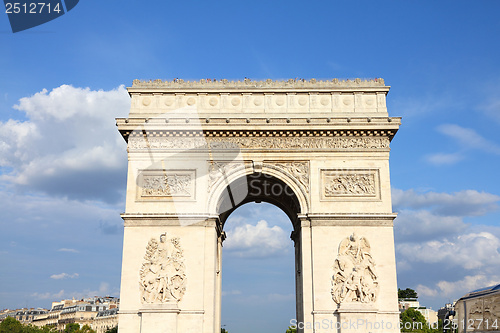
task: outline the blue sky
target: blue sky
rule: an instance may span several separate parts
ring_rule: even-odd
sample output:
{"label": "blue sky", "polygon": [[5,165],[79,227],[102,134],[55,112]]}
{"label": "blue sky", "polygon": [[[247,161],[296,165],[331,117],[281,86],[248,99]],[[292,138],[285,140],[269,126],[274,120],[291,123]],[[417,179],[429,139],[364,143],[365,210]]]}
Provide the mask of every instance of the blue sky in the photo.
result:
{"label": "blue sky", "polygon": [[[172,2],[168,1],[81,1],[71,12],[44,25],[13,35],[6,14],[0,14],[0,303],[0,308],[50,305],[50,301],[68,297],[118,293],[123,229],[119,213],[123,211],[126,169],[126,147],[116,130],[113,118],[127,115],[129,105],[124,86],[130,86],[133,79],[268,78],[382,78],[392,87],[387,99],[390,116],[403,116],[403,124],[392,143],[391,168],[394,208],[400,214],[394,225],[399,286],[418,289],[423,305],[438,307],[472,289],[500,282],[499,176],[500,146],[500,28],[499,1],[325,1],[321,2],[275,1]],[[294,314],[293,247],[288,237],[292,225],[271,206],[254,204],[242,207],[232,215],[227,232],[236,239],[242,234],[267,234],[277,242],[256,252],[254,244],[229,244],[224,248],[223,322],[231,332],[250,332],[263,326],[271,332],[283,331]]]}

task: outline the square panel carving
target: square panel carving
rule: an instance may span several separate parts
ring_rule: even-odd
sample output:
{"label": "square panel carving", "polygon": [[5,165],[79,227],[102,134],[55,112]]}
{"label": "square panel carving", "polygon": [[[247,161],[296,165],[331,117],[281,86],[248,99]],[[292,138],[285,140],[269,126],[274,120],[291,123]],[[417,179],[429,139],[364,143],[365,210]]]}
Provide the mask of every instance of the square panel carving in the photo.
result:
{"label": "square panel carving", "polygon": [[195,184],[196,174],[195,170],[140,170],[137,180],[137,193],[136,200],[140,201],[157,200],[171,200],[173,197],[176,200],[195,200]]}
{"label": "square panel carving", "polygon": [[320,177],[321,184],[320,188],[321,192],[321,199],[326,201],[331,200],[380,200],[380,188],[379,169],[320,169],[321,179]]}

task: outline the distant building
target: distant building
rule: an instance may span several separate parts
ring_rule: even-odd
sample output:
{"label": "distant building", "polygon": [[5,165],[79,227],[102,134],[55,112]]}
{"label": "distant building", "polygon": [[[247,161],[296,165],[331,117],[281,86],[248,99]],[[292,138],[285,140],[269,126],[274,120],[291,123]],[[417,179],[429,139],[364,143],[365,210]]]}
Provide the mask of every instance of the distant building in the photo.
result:
{"label": "distant building", "polygon": [[438,319],[437,312],[429,308],[429,309],[424,306],[421,306],[418,300],[416,299],[400,299],[399,302],[399,311],[402,312],[406,311],[407,309],[412,308],[420,312],[424,317],[427,323],[431,325],[432,326],[436,326],[437,328]]}
{"label": "distant building", "polygon": [[102,311],[97,314],[91,327],[98,333],[103,333],[112,328],[116,327],[118,324],[118,308],[112,308],[114,309],[106,310]]}
{"label": "distant building", "polygon": [[48,310],[39,308],[37,309],[32,308],[28,309],[24,308],[23,309],[11,310],[4,310],[0,315],[0,323],[8,317],[12,317],[14,318],[23,324],[28,325],[26,324],[31,324],[34,318],[35,317],[42,314],[48,313]]}
{"label": "distant building", "polygon": [[467,332],[500,332],[500,284],[475,290],[470,292],[458,300],[455,305],[455,310],[457,315],[458,333]]}
{"label": "distant building", "polygon": [[[67,324],[76,323],[81,326],[88,325],[94,327],[94,322],[99,313],[112,309],[117,312],[119,307],[119,299],[117,298],[108,296],[104,297],[95,297],[78,300],[64,300],[52,303],[52,309],[46,313],[36,316],[33,320],[33,325],[39,327],[48,326],[55,327],[59,332],[63,331]],[[112,325],[112,316],[110,313],[108,321],[104,320],[105,315],[100,315],[104,318],[98,320],[104,324]],[[116,322],[111,328],[117,325],[117,317]]]}
{"label": "distant building", "polygon": [[456,302],[453,303],[449,303],[445,304],[445,306],[440,308],[437,313],[438,319],[439,320],[440,320],[444,323],[446,319],[451,320],[455,319],[453,314],[455,310],[454,306]]}
{"label": "distant building", "polygon": [[416,299],[399,299],[399,308],[400,312],[404,312],[406,310],[410,308],[419,308],[420,306],[420,304],[418,300]]}
{"label": "distant building", "polygon": [[6,310],[2,310],[2,312],[0,314],[0,323],[8,317],[15,317],[16,314],[18,310],[14,310],[4,309]]}

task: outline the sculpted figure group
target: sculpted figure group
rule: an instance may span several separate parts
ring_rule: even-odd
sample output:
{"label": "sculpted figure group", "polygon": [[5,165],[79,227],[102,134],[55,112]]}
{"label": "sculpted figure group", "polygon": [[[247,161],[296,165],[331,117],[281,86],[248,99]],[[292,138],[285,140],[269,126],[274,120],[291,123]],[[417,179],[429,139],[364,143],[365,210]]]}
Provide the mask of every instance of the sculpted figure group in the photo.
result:
{"label": "sculpted figure group", "polygon": [[140,279],[141,297],[143,303],[162,303],[174,301],[179,301],[185,292],[185,285],[186,281],[185,268],[183,261],[183,255],[178,238],[172,238],[167,240],[167,236],[165,232],[160,237],[159,243],[154,237],[150,240],[147,246],[143,264],[140,273]]}
{"label": "sculpted figure group", "polygon": [[346,238],[340,243],[338,256],[334,263],[334,273],[332,277],[332,296],[334,301],[338,304],[345,302],[355,302],[370,303],[375,301],[378,291],[378,287],[377,276],[375,272],[375,264],[370,253],[370,246],[365,237],[359,237],[354,233]]}

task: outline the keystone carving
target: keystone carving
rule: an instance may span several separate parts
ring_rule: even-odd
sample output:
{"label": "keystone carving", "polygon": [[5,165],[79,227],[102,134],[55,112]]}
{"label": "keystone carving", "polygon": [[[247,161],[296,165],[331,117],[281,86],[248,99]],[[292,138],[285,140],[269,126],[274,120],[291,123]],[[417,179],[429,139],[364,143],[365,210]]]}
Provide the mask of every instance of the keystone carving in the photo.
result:
{"label": "keystone carving", "polygon": [[146,252],[140,273],[140,282],[141,299],[142,303],[163,303],[180,301],[185,292],[186,277],[183,253],[180,245],[179,238],[173,238],[167,239],[167,234],[165,233],[160,235],[159,241],[152,237],[146,248]]}
{"label": "keystone carving", "polygon": [[363,237],[359,237],[354,233],[342,240],[339,246],[338,255],[334,263],[332,281],[332,287],[331,292],[333,300],[338,304],[345,302],[350,302],[373,303],[376,299],[378,292],[378,286],[377,275],[375,271],[375,264],[370,252],[371,248],[367,239]]}

